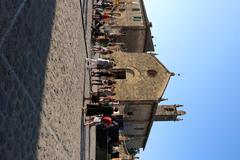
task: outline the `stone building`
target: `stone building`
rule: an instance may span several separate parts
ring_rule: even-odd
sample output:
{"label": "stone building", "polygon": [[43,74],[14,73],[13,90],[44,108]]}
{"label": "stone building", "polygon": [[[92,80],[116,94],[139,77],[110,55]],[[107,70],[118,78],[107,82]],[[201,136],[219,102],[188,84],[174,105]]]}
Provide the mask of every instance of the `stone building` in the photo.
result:
{"label": "stone building", "polygon": [[182,105],[158,105],[161,101],[166,100],[162,98],[162,97],[170,79],[174,74],[167,69],[153,54],[147,53],[131,53],[117,52],[113,54],[113,56],[116,62],[118,68],[126,70],[126,80],[119,80],[116,85],[116,99],[120,101],[121,107],[121,111],[124,116],[124,127],[123,134],[129,137],[129,139],[126,143],[127,148],[144,148],[146,144],[152,125],[154,121],[176,121],[181,120],[176,117],[186,114],[184,111],[177,111],[177,107],[179,107]]}
{"label": "stone building", "polygon": [[182,107],[182,105],[162,105],[158,106],[155,114],[153,118],[154,118],[154,121],[179,121],[183,119],[178,118],[178,116],[185,115],[186,113],[186,112],[181,110],[177,110],[178,107]]}
{"label": "stone building", "polygon": [[[116,52],[113,56],[117,64],[117,67],[126,70],[126,74],[127,76],[125,80],[119,80],[117,84],[116,90],[117,96],[116,94],[117,99],[127,102],[138,101],[137,103],[153,103],[157,102],[162,95],[169,81],[172,74],[167,69],[154,55],[146,53],[131,53],[131,54],[123,52]],[[124,90],[124,92],[121,91]]]}
{"label": "stone building", "polygon": [[121,158],[127,160],[134,159],[134,154],[140,148],[145,148],[152,126],[154,121],[177,121],[181,120],[178,116],[184,115],[185,111],[178,111],[178,107],[182,105],[159,105],[160,102],[164,100],[163,95],[169,82],[171,77],[175,75],[175,74],[171,72],[152,54],[154,51],[154,47],[152,39],[151,30],[152,24],[149,22],[144,5],[143,0],[116,0],[117,6],[113,12],[113,18],[108,21],[110,25],[110,33],[113,42],[116,42],[121,45],[121,51],[118,50],[112,55],[117,64],[116,69],[122,70],[126,71],[126,79],[117,80],[115,91],[116,92],[115,99],[120,102],[119,110],[123,115],[124,127],[121,135],[129,138],[121,143]]}
{"label": "stone building", "polygon": [[115,12],[120,14],[116,16],[114,20],[111,23],[112,32],[119,32],[124,34],[125,35],[116,38],[116,41],[124,43],[123,48],[126,52],[141,52],[154,51],[154,46],[152,41],[152,37],[151,33],[150,28],[152,25],[148,20],[146,12],[144,5],[143,0],[120,0],[119,3],[118,7],[115,8]]}

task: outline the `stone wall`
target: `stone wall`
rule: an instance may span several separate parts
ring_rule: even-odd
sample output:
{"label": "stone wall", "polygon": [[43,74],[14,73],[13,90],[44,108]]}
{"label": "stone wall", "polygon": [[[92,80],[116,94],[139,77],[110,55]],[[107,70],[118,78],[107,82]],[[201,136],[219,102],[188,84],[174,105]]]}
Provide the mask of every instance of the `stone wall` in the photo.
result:
{"label": "stone wall", "polygon": [[119,37],[117,39],[118,42],[123,42],[124,44],[123,48],[128,52],[144,52],[145,41],[146,35],[146,29],[126,27],[121,29],[121,32],[126,34],[125,36]]}
{"label": "stone wall", "polygon": [[[167,85],[171,75],[169,71],[158,61],[156,57],[147,53],[131,53],[115,52],[113,56],[117,64],[117,68],[122,68],[126,69],[127,73],[127,78],[124,80],[118,80],[116,87],[116,99],[121,100],[158,100],[162,95]],[[156,70],[156,76],[149,76],[148,70]]]}
{"label": "stone wall", "polygon": [[[137,26],[140,27],[144,27],[145,25],[145,21],[143,11],[142,2],[139,0],[127,0],[125,7],[124,6],[125,10],[124,11],[120,11],[121,15],[122,16],[116,16],[116,19],[114,21],[113,26],[120,26],[133,27]],[[135,21],[134,17],[138,17],[141,19],[136,20]],[[122,7],[117,7],[120,8]],[[140,10],[135,10],[138,9]]]}
{"label": "stone wall", "polygon": [[0,3],[0,153],[1,159],[8,160],[56,159],[60,160],[73,159],[80,159],[80,127],[84,72],[84,60],[86,53],[84,43],[81,19],[80,1],[76,0],[69,1],[65,0],[1,0]]}
{"label": "stone wall", "polygon": [[132,113],[132,115],[128,117],[125,117],[124,120],[127,121],[149,121],[151,117],[152,111],[152,105],[148,104],[150,105],[144,105],[138,104],[140,105],[126,105],[126,108],[125,106],[124,111],[127,116],[128,112]]}

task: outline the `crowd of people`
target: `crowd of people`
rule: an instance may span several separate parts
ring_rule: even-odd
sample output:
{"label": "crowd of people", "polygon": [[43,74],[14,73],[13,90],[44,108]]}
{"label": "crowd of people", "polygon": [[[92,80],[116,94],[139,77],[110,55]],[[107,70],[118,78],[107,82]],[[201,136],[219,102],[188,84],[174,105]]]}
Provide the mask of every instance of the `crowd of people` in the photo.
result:
{"label": "crowd of people", "polygon": [[115,86],[117,82],[115,74],[112,70],[115,65],[115,62],[100,58],[96,58],[98,59],[86,59],[86,67],[90,70],[91,74],[91,84],[93,89],[95,85],[95,91],[91,91],[90,93],[90,97],[85,97],[85,100],[89,100],[91,102],[87,104],[86,111],[86,115],[89,116],[94,116],[96,117],[92,118],[90,123],[86,123],[89,125],[103,125],[107,128],[118,124],[118,123],[113,121],[114,117],[119,115],[118,107],[119,103],[114,97],[116,94],[115,90],[116,86]]}
{"label": "crowd of people", "polygon": [[[92,29],[92,41],[93,45],[91,50],[94,58],[86,58],[86,68],[90,70],[91,76],[91,80],[92,90],[94,87],[95,90],[90,92],[90,97],[85,97],[85,100],[89,102],[84,109],[86,110],[86,115],[90,117],[85,124],[86,125],[101,127],[105,129],[115,128],[111,130],[117,133],[121,130],[123,126],[123,122],[122,117],[119,113],[118,107],[119,103],[115,98],[116,92],[115,92],[117,81],[117,79],[124,79],[122,78],[118,78],[116,70],[114,71],[116,64],[115,60],[111,56],[114,50],[122,48],[124,44],[115,41],[117,36],[123,36],[125,33],[114,33],[111,29],[111,25],[116,18],[121,15],[120,13],[115,11],[116,4],[114,0],[98,0],[96,4],[94,4],[94,9]],[[118,139],[118,135],[112,134],[112,141],[108,143],[111,148],[108,148],[109,152],[116,155],[118,153],[116,149],[119,146],[115,144],[118,141],[113,139]],[[111,158],[116,158],[119,156],[114,156]]]}
{"label": "crowd of people", "polygon": [[[107,127],[118,124],[117,123],[112,121],[114,116],[119,114],[117,105],[119,104],[114,97],[116,95],[115,91],[116,79],[116,72],[112,71],[116,65],[114,59],[110,56],[116,48],[121,48],[122,43],[114,42],[114,38],[120,35],[123,35],[123,33],[115,33],[111,32],[111,26],[110,24],[116,17],[121,15],[119,12],[113,11],[116,6],[115,1],[111,0],[98,0],[94,5],[93,21],[92,28],[92,37],[93,45],[91,50],[93,54],[98,56],[98,58],[86,58],[86,67],[90,70],[92,78],[92,86],[97,86],[97,91],[90,93],[90,97],[85,98],[85,100],[90,100],[91,104],[87,104],[86,113],[87,116],[97,116],[91,119],[91,122],[85,124],[92,125],[97,125],[101,124]],[[99,119],[101,119],[101,123],[99,123]]]}
{"label": "crowd of people", "polygon": [[92,51],[95,53],[106,55],[112,54],[113,52],[112,50],[116,49],[123,48],[124,44],[125,43],[116,42],[116,38],[120,36],[124,36],[125,34],[126,33],[117,32],[113,32],[111,28],[111,25],[115,22],[117,17],[121,16],[120,12],[115,11],[116,7],[116,6],[113,0],[98,0],[98,1],[94,6],[93,22],[92,27],[92,36],[93,44]]}

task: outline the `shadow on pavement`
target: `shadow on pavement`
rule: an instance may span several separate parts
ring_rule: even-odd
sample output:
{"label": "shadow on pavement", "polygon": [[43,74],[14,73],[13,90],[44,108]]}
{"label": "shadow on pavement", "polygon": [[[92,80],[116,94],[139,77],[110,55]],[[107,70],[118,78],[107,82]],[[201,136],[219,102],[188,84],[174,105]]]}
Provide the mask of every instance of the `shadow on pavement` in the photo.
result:
{"label": "shadow on pavement", "polygon": [[0,3],[0,159],[5,160],[30,160],[37,159],[37,147],[39,135],[41,105],[43,93],[46,65],[46,61],[48,56],[50,45],[52,28],[55,12],[56,0],[1,0]]}

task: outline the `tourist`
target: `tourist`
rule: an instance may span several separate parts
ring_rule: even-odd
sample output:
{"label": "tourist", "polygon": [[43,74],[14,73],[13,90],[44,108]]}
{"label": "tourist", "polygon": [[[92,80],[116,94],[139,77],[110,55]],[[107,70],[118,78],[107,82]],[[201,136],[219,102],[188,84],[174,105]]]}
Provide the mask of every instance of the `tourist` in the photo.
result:
{"label": "tourist", "polygon": [[96,94],[100,97],[104,97],[113,96],[117,94],[112,91],[105,90],[103,91],[95,92],[91,92],[95,94],[98,93]]}
{"label": "tourist", "polygon": [[104,25],[106,23],[103,21],[97,21],[95,25],[93,27],[92,25],[92,30],[93,32],[100,29],[100,27]]}
{"label": "tourist", "polygon": [[105,90],[109,90],[114,91],[116,87],[114,86],[101,86],[103,87],[99,87],[98,90],[99,91]]}
{"label": "tourist", "polygon": [[[104,90],[106,91],[91,92],[90,94],[92,95],[89,97],[84,97],[84,100],[89,100],[93,103],[98,103],[103,104],[108,103],[116,101],[115,100],[113,96],[115,95],[114,91],[108,91]],[[111,93],[108,93],[109,92]],[[108,95],[109,94],[111,95]]]}
{"label": "tourist", "polygon": [[111,85],[116,84],[116,81],[110,80],[99,80],[95,79],[91,81],[96,82],[98,83],[92,83],[92,85]]}
{"label": "tourist", "polygon": [[110,50],[109,49],[109,48],[98,45],[96,45],[92,47],[92,51],[96,53],[107,55],[107,54],[111,54],[114,52]]}
{"label": "tourist", "polygon": [[102,116],[98,116],[91,118],[89,123],[85,123],[84,125],[88,125],[93,126],[93,125],[97,126],[102,124],[106,127],[109,127],[113,125],[117,125],[117,123],[112,120],[111,116],[104,115]]}
{"label": "tourist", "polygon": [[100,99],[97,93],[93,93],[92,92],[91,97],[84,97],[84,100],[91,100],[92,102],[93,103],[97,103],[101,100]]}
{"label": "tourist", "polygon": [[86,67],[89,69],[106,69],[111,68],[115,65],[114,64],[112,61],[100,58],[96,59],[94,59],[86,58]]}
{"label": "tourist", "polygon": [[119,100],[118,102],[113,96],[108,96],[106,97],[99,97],[99,102],[97,103],[102,104],[108,104],[113,105],[111,106],[118,105],[119,104]]}
{"label": "tourist", "polygon": [[96,116],[91,118],[89,123],[85,123],[84,125],[89,125],[90,126],[94,125],[97,126],[101,124],[102,124],[102,120],[100,116]]}
{"label": "tourist", "polygon": [[97,72],[92,72],[92,76],[99,77],[114,77],[116,76],[112,73],[108,71],[101,71]]}
{"label": "tourist", "polygon": [[110,61],[111,62],[107,63],[106,62],[98,65],[97,68],[98,69],[108,69],[106,70],[111,69],[117,65],[115,63]]}

